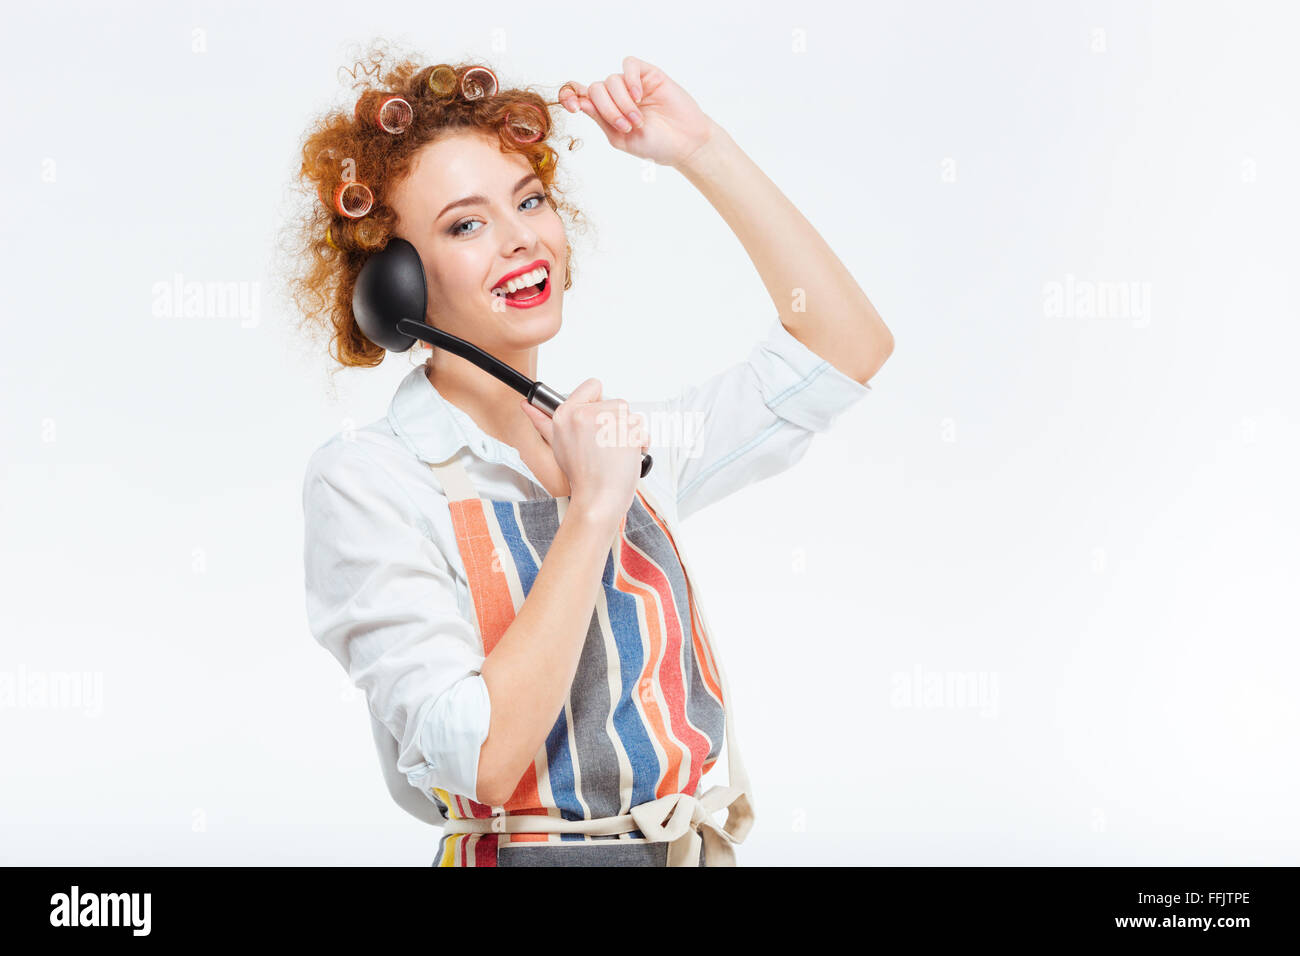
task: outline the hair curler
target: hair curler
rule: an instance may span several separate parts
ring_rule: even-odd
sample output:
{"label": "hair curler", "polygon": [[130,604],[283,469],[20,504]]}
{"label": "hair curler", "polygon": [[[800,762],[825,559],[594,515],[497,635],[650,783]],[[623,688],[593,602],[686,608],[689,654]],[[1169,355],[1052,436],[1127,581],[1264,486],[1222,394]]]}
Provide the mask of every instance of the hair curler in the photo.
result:
{"label": "hair curler", "polygon": [[396,135],[404,132],[413,123],[414,113],[411,104],[404,98],[398,95],[371,90],[360,95],[354,108],[354,116],[358,122],[371,124],[388,133]]}
{"label": "hair curler", "polygon": [[342,215],[351,219],[357,219],[363,217],[371,210],[374,200],[373,192],[364,184],[355,180],[343,180],[336,189],[334,195],[334,208]]}

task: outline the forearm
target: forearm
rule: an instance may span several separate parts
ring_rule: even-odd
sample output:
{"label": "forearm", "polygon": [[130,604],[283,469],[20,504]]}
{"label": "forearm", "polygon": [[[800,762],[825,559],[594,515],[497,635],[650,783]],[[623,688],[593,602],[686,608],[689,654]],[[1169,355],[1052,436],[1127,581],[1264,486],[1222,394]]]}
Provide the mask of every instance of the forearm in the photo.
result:
{"label": "forearm", "polygon": [[518,613],[480,669],[491,699],[489,733],[479,752],[478,797],[492,805],[503,805],[543,744],[570,691],[600,589],[603,572],[619,523],[571,504],[557,530],[532,587]]}
{"label": "forearm", "polygon": [[851,274],[807,219],[721,127],[714,122],[709,140],[676,167],[703,194],[735,233],[759,274],[787,331],[848,376],[865,383],[872,377],[892,352],[893,336]]}

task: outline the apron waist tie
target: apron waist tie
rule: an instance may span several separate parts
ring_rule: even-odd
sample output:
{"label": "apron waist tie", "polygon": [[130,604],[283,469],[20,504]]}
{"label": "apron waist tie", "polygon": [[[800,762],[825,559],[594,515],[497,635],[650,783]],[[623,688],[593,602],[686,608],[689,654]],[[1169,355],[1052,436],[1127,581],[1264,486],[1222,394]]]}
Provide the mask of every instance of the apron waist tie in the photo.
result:
{"label": "apron waist tie", "polygon": [[[697,866],[702,839],[706,849],[706,866],[736,866],[733,845],[743,842],[753,824],[754,814],[748,797],[742,789],[726,786],[714,786],[701,797],[683,793],[674,793],[631,808],[629,813],[595,819],[575,820],[526,814],[511,814],[482,818],[458,818],[449,820],[443,825],[444,832],[573,833],[611,835],[639,829],[650,842],[668,842],[667,866]],[[713,817],[714,812],[728,807],[727,823],[721,827]]]}

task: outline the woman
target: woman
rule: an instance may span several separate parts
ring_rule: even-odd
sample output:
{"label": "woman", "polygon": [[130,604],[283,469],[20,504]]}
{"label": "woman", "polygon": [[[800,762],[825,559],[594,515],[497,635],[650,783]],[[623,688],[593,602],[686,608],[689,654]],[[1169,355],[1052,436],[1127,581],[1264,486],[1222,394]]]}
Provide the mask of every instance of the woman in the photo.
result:
{"label": "woman", "polygon": [[[755,818],[724,673],[682,549],[679,524],[688,514],[798,461],[814,435],[870,390],[867,383],[892,351],[892,336],[854,280],[806,220],[692,98],[657,67],[628,56],[621,72],[591,84],[566,83],[556,105],[527,90],[501,90],[485,66],[398,63],[361,93],[354,114],[325,116],[304,142],[302,177],[321,200],[304,224],[305,267],[296,290],[308,322],[325,327],[340,365],[376,366],[385,352],[364,338],[350,310],[351,289],[366,257],[396,235],[414,244],[427,272],[429,322],[538,379],[538,346],[557,334],[572,270],[552,147],[550,105],[588,115],[615,148],[679,170],[725,218],[753,260],[780,316],[747,360],[662,403],[630,403],[604,396],[599,380],[587,379],[549,418],[471,362],[437,349],[401,382],[384,419],[335,436],[313,453],[304,482],[307,609],[313,633],[364,691],[390,792],[409,813],[445,827],[433,865],[729,865]],[[730,784],[700,792],[700,779],[715,763],[727,739]],[[644,451],[655,457],[650,474],[639,477]]]}

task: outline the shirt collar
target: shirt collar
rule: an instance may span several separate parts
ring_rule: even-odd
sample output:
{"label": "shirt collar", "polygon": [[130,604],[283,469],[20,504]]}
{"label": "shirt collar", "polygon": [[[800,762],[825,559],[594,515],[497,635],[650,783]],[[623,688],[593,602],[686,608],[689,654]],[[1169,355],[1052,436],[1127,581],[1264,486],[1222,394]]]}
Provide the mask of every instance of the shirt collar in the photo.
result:
{"label": "shirt collar", "polygon": [[486,451],[486,436],[467,414],[444,398],[427,378],[423,364],[414,368],[401,381],[390,404],[387,417],[392,431],[421,459],[430,463],[444,462],[464,446],[480,453]]}

